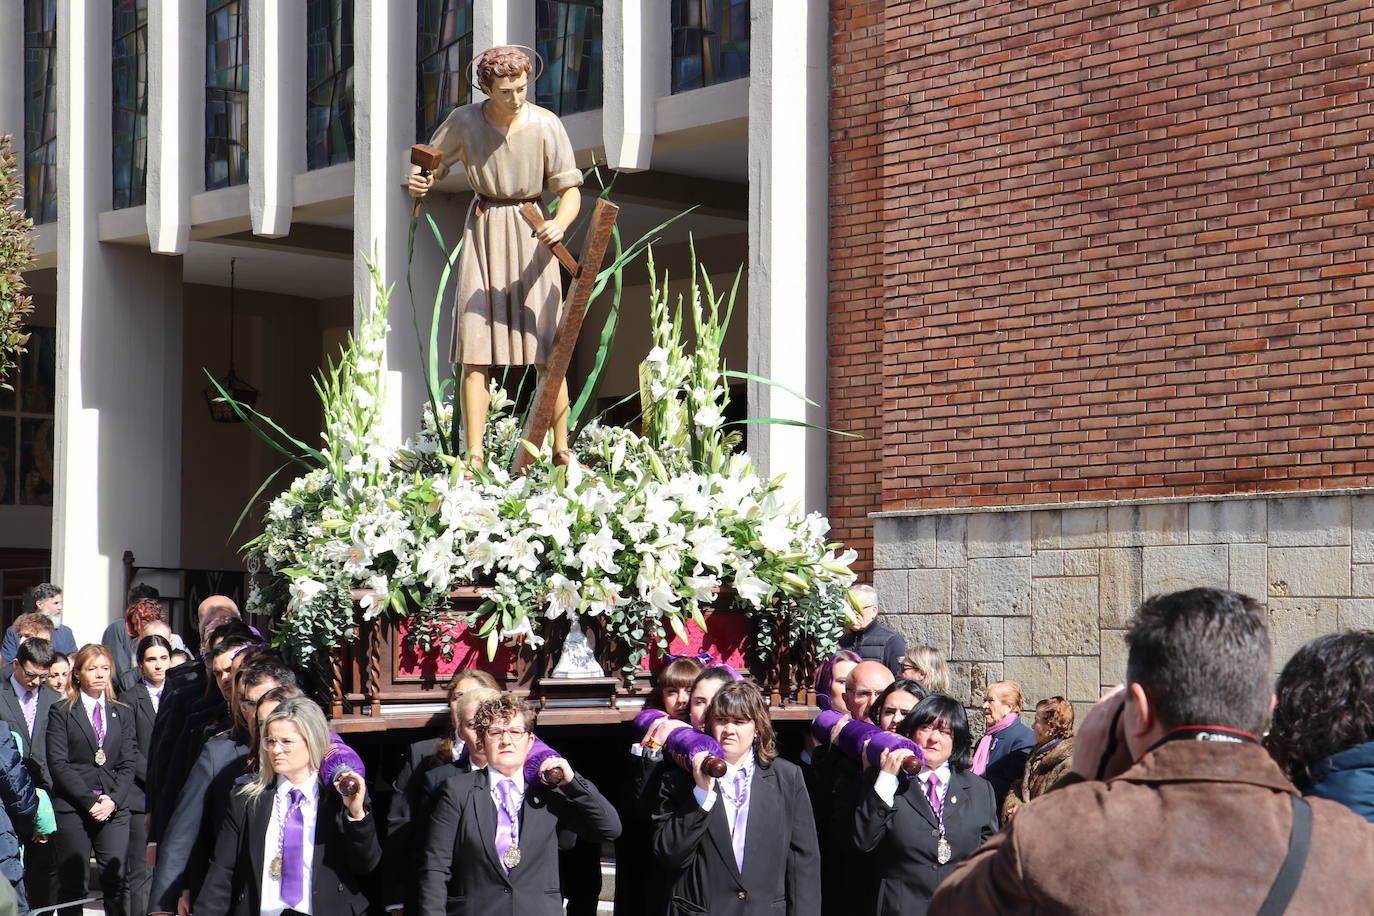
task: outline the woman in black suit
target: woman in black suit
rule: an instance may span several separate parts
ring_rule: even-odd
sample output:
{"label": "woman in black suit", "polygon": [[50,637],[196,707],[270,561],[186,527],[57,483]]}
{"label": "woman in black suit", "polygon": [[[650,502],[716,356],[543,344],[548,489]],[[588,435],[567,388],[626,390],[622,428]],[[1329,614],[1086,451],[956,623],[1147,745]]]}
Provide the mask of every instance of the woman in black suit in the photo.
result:
{"label": "woman in black suit", "polygon": [[145,913],[151,875],[145,856],[139,853],[146,848],[147,834],[145,816],[148,810],[146,793],[147,761],[151,736],[172,650],[170,641],[158,634],[140,638],[135,651],[137,677],[133,685],[119,695],[119,700],[130,707],[134,715],[137,749],[134,787],[130,797],[128,880],[131,915],[141,916]]}
{"label": "woman in black suit", "polygon": [[925,761],[918,777],[902,782],[897,775],[901,762],[912,753],[904,750],[884,752],[882,766],[865,772],[866,788],[854,813],[854,843],[861,853],[872,853],[878,883],[864,910],[877,916],[924,914],[937,884],[999,829],[995,794],[990,783],[970,771],[972,743],[965,711],[958,701],[944,694],[933,694],[920,701],[900,724],[897,732],[912,739],[920,748]]}
{"label": "woman in black suit", "polygon": [[[66,701],[54,703],[50,710],[46,738],[48,762],[54,786],[53,801],[58,830],[54,838],[60,900],[74,900],[86,897],[88,859],[95,850],[106,914],[126,916],[127,870],[130,807],[138,755],[135,722],[130,708],[116,701],[111,690],[115,665],[107,647],[90,643],[79,650],[74,658],[71,685]],[[80,907],[62,911],[79,916]]]}
{"label": "woman in black suit", "polygon": [[765,702],[755,685],[742,680],[721,686],[706,712],[706,730],[720,743],[727,766],[725,777],[714,779],[700,770],[706,752],[696,754],[691,774],[676,767],[665,774],[654,819],[653,851],[672,881],[667,912],[672,916],[709,913],[713,916],[817,916],[820,907],[819,856],[815,828],[803,775],[795,765],[777,758],[773,731]]}
{"label": "woman in black suit", "polygon": [[350,771],[339,776],[332,787],[321,787],[318,773],[331,737],[321,709],[306,698],[285,699],[263,719],[257,778],[234,793],[227,817],[218,834],[213,860],[194,905],[197,913],[249,916],[302,909],[314,914],[363,914],[369,905],[360,887],[363,878],[375,870],[382,858],[375,823],[367,807],[365,783]]}

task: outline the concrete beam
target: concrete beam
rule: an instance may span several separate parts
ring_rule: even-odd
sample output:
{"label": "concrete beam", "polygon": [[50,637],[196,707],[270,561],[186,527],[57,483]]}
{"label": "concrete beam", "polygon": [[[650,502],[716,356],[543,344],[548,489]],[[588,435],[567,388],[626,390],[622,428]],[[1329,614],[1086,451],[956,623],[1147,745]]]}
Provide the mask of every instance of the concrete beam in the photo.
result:
{"label": "concrete beam", "polygon": [[671,44],[669,0],[607,0],[603,12],[603,65],[604,83],[603,124],[606,159],[610,168],[626,171],[648,170],[654,143],[657,98],[671,93]]}
{"label": "concrete beam", "polygon": [[164,0],[149,6],[148,67],[149,90],[147,202],[147,232],[151,251],[162,254],[184,254],[189,241],[191,222],[191,195],[204,189],[205,58],[205,5],[197,0]]}
{"label": "concrete beam", "polygon": [[252,227],[257,234],[272,237],[289,233],[293,206],[293,177],[306,170],[305,137],[305,49],[306,5],[295,0],[255,0],[248,5],[250,59],[249,124],[250,143],[249,174]]}

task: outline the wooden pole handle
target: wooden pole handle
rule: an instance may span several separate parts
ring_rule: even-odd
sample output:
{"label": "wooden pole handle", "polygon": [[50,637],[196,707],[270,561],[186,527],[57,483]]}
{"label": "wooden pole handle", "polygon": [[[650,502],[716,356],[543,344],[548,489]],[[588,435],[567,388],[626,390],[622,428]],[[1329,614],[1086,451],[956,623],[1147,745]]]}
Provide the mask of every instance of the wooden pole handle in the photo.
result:
{"label": "wooden pole handle", "polygon": [[702,771],[709,776],[719,779],[724,777],[727,772],[728,766],[725,760],[719,757],[712,755],[707,755],[702,762]]}
{"label": "wooden pole handle", "polygon": [[550,767],[541,773],[541,778],[544,783],[549,786],[556,786],[561,784],[564,780],[564,772],[561,766]]}
{"label": "wooden pole handle", "polygon": [[[549,245],[555,256],[575,279],[579,274],[579,266],[576,260],[560,240]],[[538,206],[532,203],[525,203],[520,206],[520,213],[533,230],[537,231],[545,221],[543,215]]]}
{"label": "wooden pole handle", "polygon": [[905,775],[912,777],[916,776],[920,771],[923,764],[921,759],[914,754],[903,759],[900,768]]}

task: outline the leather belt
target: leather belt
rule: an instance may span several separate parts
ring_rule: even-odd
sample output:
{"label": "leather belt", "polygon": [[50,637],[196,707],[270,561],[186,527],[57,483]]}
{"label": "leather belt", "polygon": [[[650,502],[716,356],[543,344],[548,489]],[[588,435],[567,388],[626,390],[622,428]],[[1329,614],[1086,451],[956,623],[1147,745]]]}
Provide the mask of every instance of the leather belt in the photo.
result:
{"label": "leather belt", "polygon": [[537,204],[541,202],[541,197],[517,198],[496,198],[477,195],[474,211],[479,215],[490,207],[499,206],[518,206],[528,203],[533,203]]}

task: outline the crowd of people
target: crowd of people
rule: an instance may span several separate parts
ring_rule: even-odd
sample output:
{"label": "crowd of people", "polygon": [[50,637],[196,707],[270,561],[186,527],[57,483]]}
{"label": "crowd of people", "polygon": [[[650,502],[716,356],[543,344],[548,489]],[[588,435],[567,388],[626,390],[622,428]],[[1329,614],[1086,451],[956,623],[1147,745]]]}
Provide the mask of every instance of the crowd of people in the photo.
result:
{"label": "crowd of people", "polygon": [[892,916],[911,913],[1368,912],[1374,909],[1374,875],[1353,865],[1374,858],[1374,631],[1321,636],[1296,652],[1273,684],[1267,614],[1254,600],[1229,592],[1197,588],[1144,601],[1127,635],[1127,681],[1095,704],[1076,731],[1074,706],[1058,695],[1030,703],[1010,680],[987,686],[976,730],[937,649],[905,646],[880,620],[877,593],[859,590],[860,617],[816,676],[817,718],[802,747],[782,747],[763,694],[732,668],[693,656],[666,658],[620,760],[602,758],[604,773],[583,773],[537,735],[538,710],[481,670],[460,671],[448,684],[449,723],[441,734],[414,743],[395,779],[368,778],[362,758],[336,735],[294,671],[222,596],[197,608],[199,651],[191,658],[169,628],[156,594],[135,592],[103,642],[78,647],[60,625],[61,590],[45,585],[6,635],[10,663],[0,678],[0,913],[63,904],[75,915],[87,893],[92,858],[105,913],[261,916],[378,912],[552,916],[580,911],[570,873],[577,845],[616,844],[615,912],[653,916]]}

